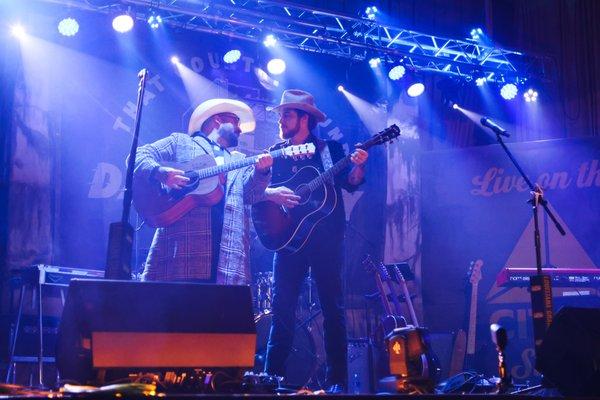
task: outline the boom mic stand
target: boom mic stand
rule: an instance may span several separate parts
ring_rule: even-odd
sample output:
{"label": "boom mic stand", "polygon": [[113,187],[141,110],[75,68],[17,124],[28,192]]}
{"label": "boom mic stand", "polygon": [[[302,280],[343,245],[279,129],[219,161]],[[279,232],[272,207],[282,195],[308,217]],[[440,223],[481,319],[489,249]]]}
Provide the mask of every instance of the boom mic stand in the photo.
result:
{"label": "boom mic stand", "polygon": [[122,217],[120,222],[115,222],[110,224],[108,248],[105,275],[105,279],[114,279],[131,280],[131,261],[133,237],[133,228],[129,222],[129,218],[132,199],[132,190],[133,172],[138,144],[139,131],[146,81],[149,74],[148,69],[142,69],[138,74],[139,79],[137,104],[133,138],[127,164],[126,180],[124,193]]}
{"label": "boom mic stand", "polygon": [[485,117],[481,119],[482,125],[487,127],[496,133],[496,137],[498,142],[504,150],[524,180],[530,188],[532,197],[528,202],[532,206],[532,210],[534,219],[534,241],[536,260],[537,274],[530,277],[530,291],[532,308],[534,340],[536,359],[536,365],[539,358],[539,348],[545,336],[547,328],[551,325],[553,318],[553,312],[551,278],[548,274],[543,274],[541,256],[541,247],[538,214],[538,207],[541,205],[556,227],[560,234],[564,236],[566,232],[548,207],[548,202],[544,197],[541,187],[532,183],[522,169],[504,142],[501,136],[509,136],[508,132]]}

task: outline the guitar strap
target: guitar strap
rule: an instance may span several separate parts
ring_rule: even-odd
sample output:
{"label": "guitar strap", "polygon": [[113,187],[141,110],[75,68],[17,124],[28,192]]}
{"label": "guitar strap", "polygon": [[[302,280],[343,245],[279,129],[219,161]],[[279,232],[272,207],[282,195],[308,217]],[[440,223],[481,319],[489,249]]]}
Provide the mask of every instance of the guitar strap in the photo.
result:
{"label": "guitar strap", "polygon": [[[324,171],[328,171],[331,167],[332,169],[333,164],[328,144],[325,140],[322,147],[321,145],[320,153],[321,159],[323,165]],[[328,178],[329,183],[333,184],[333,175],[332,175]]]}

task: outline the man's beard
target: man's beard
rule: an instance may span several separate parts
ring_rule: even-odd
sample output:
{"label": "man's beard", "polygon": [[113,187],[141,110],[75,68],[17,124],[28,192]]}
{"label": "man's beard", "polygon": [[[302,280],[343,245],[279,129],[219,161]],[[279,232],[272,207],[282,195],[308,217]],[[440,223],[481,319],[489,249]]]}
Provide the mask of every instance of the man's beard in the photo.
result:
{"label": "man's beard", "polygon": [[294,128],[293,129],[289,129],[286,131],[283,130],[281,126],[280,127],[280,132],[279,137],[284,140],[289,139],[293,137],[299,132],[300,128],[300,124],[298,120],[297,121]]}
{"label": "man's beard", "polygon": [[238,135],[233,125],[229,123],[224,123],[226,124],[221,124],[219,128],[218,127],[218,132],[219,136],[223,138],[228,143],[228,147],[234,147],[238,146],[239,140]]}

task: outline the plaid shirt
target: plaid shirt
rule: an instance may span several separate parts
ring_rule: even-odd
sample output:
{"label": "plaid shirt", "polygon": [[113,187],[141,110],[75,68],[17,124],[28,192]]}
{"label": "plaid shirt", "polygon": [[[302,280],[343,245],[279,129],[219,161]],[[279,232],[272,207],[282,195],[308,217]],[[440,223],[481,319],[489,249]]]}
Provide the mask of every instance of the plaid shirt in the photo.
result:
{"label": "plaid shirt", "polygon": [[[196,207],[172,225],[156,230],[141,280],[163,281],[182,280],[209,280],[214,278],[211,274],[211,212],[209,207]],[[270,174],[255,173],[255,167],[251,166],[229,172],[227,176],[221,244],[217,269],[216,284],[248,284],[250,279],[249,258],[250,210],[253,203],[260,200],[270,181]],[[214,156],[213,145],[203,136],[192,137],[182,133],[173,133],[168,137],[138,148],[134,172],[136,180],[149,179],[152,171],[162,161],[186,162],[206,153]],[[225,152],[225,163],[244,155],[235,151],[230,155]]]}

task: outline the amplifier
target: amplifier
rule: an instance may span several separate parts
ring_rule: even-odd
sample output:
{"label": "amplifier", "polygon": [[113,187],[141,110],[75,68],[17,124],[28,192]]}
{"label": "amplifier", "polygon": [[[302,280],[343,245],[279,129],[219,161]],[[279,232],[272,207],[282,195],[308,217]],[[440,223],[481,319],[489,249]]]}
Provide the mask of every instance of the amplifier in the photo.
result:
{"label": "amplifier", "polygon": [[374,355],[372,346],[367,338],[359,338],[357,339],[348,339],[347,356],[347,365],[348,377],[347,381],[349,394],[364,394],[373,392],[373,359]]}

